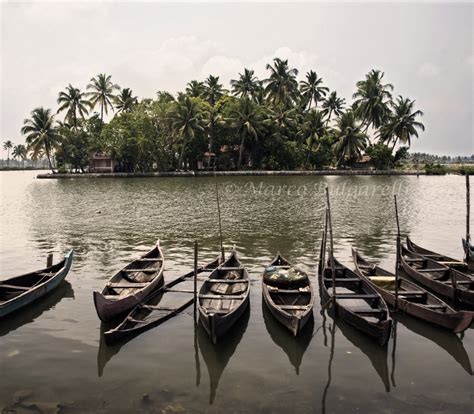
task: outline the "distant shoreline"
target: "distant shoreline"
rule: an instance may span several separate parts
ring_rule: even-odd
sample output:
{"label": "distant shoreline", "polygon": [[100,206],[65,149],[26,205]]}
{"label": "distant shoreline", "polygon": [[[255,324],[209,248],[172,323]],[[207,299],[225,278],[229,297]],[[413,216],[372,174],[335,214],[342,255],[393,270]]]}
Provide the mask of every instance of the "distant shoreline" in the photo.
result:
{"label": "distant shoreline", "polygon": [[62,173],[51,174],[51,173],[37,175],[37,179],[60,179],[83,178],[126,178],[149,177],[210,177],[215,176],[275,176],[409,176],[426,175],[424,171],[377,170],[326,170],[304,171],[263,171],[254,170],[250,171],[195,171],[140,173]]}

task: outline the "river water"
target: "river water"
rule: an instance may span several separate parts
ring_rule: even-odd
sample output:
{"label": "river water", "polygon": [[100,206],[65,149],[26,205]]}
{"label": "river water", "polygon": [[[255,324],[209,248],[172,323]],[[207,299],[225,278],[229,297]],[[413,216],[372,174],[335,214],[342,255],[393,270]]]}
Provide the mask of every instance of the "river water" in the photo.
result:
{"label": "river water", "polygon": [[170,413],[186,412],[235,413],[325,412],[330,413],[471,413],[474,405],[472,367],[474,356],[474,329],[467,330],[462,338],[407,316],[396,315],[395,334],[385,349],[341,321],[322,315],[318,297],[313,318],[299,339],[293,339],[262,307],[260,273],[277,251],[310,272],[317,292],[316,266],[324,214],[324,186],[330,186],[336,256],[351,267],[351,244],[372,260],[379,261],[390,270],[394,268],[396,228],[393,194],[398,194],[401,231],[427,247],[461,259],[461,238],[465,231],[465,180],[459,176],[429,177],[218,177],[225,250],[235,246],[252,279],[250,309],[228,337],[214,348],[200,326],[195,333],[192,309],[120,346],[106,347],[101,336],[101,325],[93,306],[92,291],[101,289],[109,277],[160,239],[166,260],[165,282],[191,269],[194,239],[199,240],[201,264],[214,258],[220,250],[214,178],[154,178],[35,180],[35,172],[1,172],[1,230],[0,249],[1,279],[44,267],[47,252],[54,252],[56,259],[73,247],[76,256],[66,283],[42,301],[0,322],[0,408],[16,407],[17,412],[55,412],[59,412]]}

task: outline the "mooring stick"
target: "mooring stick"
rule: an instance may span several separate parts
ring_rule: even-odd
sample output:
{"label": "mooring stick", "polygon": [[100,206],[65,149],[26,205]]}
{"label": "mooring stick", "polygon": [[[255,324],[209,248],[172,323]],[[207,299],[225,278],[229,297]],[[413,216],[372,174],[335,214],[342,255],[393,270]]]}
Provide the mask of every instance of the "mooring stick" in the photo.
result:
{"label": "mooring stick", "polygon": [[397,250],[395,281],[395,310],[399,309],[398,308],[398,301],[399,281],[399,272],[401,256],[401,250],[400,229],[398,213],[397,197],[398,196],[394,195],[395,208],[397,228],[397,244],[396,248]]}
{"label": "mooring stick", "polygon": [[[332,292],[333,300],[335,306],[336,297],[336,284],[335,282],[336,276],[334,260],[334,248],[333,239],[332,222],[330,204],[329,191],[327,186],[326,188],[327,210],[327,217],[330,239],[330,257],[332,273]],[[334,310],[337,308],[334,306]]]}
{"label": "mooring stick", "polygon": [[466,252],[467,262],[469,258],[469,253],[470,231],[470,183],[469,174],[470,173],[466,172],[466,241],[467,245]]}
{"label": "mooring stick", "polygon": [[217,177],[215,167],[214,165],[214,175],[216,191],[216,198],[218,214],[218,219],[219,229],[220,239],[221,257],[221,261],[224,262],[225,258],[224,250],[223,246],[223,242],[222,229],[221,220],[220,203],[219,194]]}
{"label": "mooring stick", "polygon": [[47,266],[48,268],[52,266],[53,264],[53,253],[48,253],[47,258],[46,268]]}
{"label": "mooring stick", "polygon": [[197,298],[197,286],[198,266],[198,242],[199,241],[195,240],[194,245],[194,318],[196,322],[196,318]]}

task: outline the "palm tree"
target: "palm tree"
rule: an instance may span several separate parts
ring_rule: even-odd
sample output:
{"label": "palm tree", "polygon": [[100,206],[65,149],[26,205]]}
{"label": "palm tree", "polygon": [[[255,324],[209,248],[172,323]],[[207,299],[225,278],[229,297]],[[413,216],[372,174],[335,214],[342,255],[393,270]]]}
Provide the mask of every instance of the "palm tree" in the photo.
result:
{"label": "palm tree", "polygon": [[[204,125],[208,132],[209,142],[208,146],[211,153],[213,150],[213,145],[215,133],[215,130],[217,127],[225,125],[225,121],[221,113],[221,107],[217,106],[211,106],[209,110],[204,113]],[[208,166],[209,168],[211,159],[212,158],[208,157]]]}
{"label": "palm tree", "polygon": [[301,129],[301,134],[303,138],[307,145],[307,154],[305,164],[305,169],[309,162],[312,151],[313,144],[321,139],[321,137],[325,134],[326,130],[323,118],[323,112],[313,109],[306,113],[304,119]]}
{"label": "palm tree", "polygon": [[182,165],[186,146],[189,140],[194,138],[197,131],[201,131],[204,129],[203,124],[203,113],[197,102],[186,96],[182,101],[176,102],[173,113],[171,114],[172,126],[173,129],[182,140],[182,146],[178,164],[181,169]]}
{"label": "palm tree", "polygon": [[231,80],[230,82],[232,89],[234,95],[240,97],[250,97],[253,99],[255,99],[260,86],[258,79],[254,75],[254,70],[250,70],[245,68],[243,74],[239,74],[239,80]]}
{"label": "palm tree", "polygon": [[31,113],[31,119],[24,119],[24,125],[21,130],[22,134],[26,135],[26,142],[28,146],[28,151],[32,151],[33,158],[37,158],[44,150],[51,170],[54,172],[51,160],[52,151],[53,151],[60,141],[60,137],[53,125],[54,123],[54,115],[51,114],[51,110],[40,107],[35,109]]}
{"label": "palm tree", "polygon": [[238,165],[241,166],[242,162],[246,139],[252,137],[257,140],[264,127],[265,119],[263,112],[260,108],[246,97],[244,97],[239,102],[238,108],[232,112],[230,120],[232,127],[237,129],[241,138],[241,142],[239,152],[239,156]]}
{"label": "palm tree", "polygon": [[115,106],[117,110],[117,113],[124,112],[129,112],[138,102],[138,97],[134,96],[132,90],[129,88],[123,88],[120,92],[120,94],[115,97]]}
{"label": "palm tree", "polygon": [[24,162],[27,155],[27,151],[26,147],[22,144],[17,144],[13,149],[12,155],[14,159],[22,158],[22,167],[24,166]]}
{"label": "palm tree", "polygon": [[91,107],[94,107],[98,104],[100,108],[101,121],[103,121],[104,111],[107,115],[109,108],[113,110],[113,102],[115,98],[114,93],[115,90],[119,90],[120,88],[117,84],[113,84],[111,80],[111,75],[99,74],[95,77],[91,78],[91,83],[87,85],[87,89],[93,90],[87,94],[91,97]]}
{"label": "palm tree", "polygon": [[368,139],[366,134],[362,132],[359,125],[357,125],[355,113],[349,110],[341,115],[341,116],[338,120],[336,130],[336,136],[337,140],[334,145],[334,150],[338,160],[338,165],[343,164],[346,160],[351,161],[361,156],[363,150],[367,147]]}
{"label": "palm tree", "polygon": [[274,58],[273,66],[267,63],[266,67],[271,73],[269,78],[265,80],[266,85],[265,90],[265,94],[268,100],[275,105],[281,105],[288,107],[297,100],[298,94],[298,84],[296,78],[298,70],[294,68],[290,68],[288,65],[288,60],[282,60],[279,58]]}
{"label": "palm tree", "polygon": [[424,125],[420,122],[416,121],[416,117],[420,117],[423,116],[423,112],[419,110],[414,110],[415,101],[399,96],[396,101],[391,104],[393,110],[386,124],[380,130],[379,138],[381,142],[389,143],[393,142],[392,152],[398,142],[405,144],[411,145],[411,137],[414,136],[418,138],[418,133],[417,129],[424,131],[425,129]]}
{"label": "palm tree", "polygon": [[365,125],[365,132],[371,124],[375,128],[380,128],[390,114],[389,103],[392,97],[391,92],[394,86],[390,84],[382,84],[384,73],[379,70],[371,70],[366,76],[365,80],[357,82],[357,91],[353,95],[354,102],[353,107],[358,118],[362,120]]}
{"label": "palm tree", "polygon": [[313,100],[316,108],[318,102],[321,98],[325,97],[330,88],[322,86],[323,79],[318,77],[317,73],[314,71],[309,71],[306,75],[306,81],[300,81],[300,90],[304,103],[303,107],[307,105],[307,109],[310,110]]}
{"label": "palm tree", "polygon": [[12,149],[13,145],[12,141],[10,140],[6,140],[3,145],[3,149],[7,151],[7,166],[9,166],[9,160],[10,150]]}
{"label": "palm tree", "polygon": [[203,82],[201,82],[196,80],[192,80],[187,84],[186,89],[186,94],[191,97],[203,97],[205,94],[206,88]]}
{"label": "palm tree", "polygon": [[57,102],[60,106],[57,111],[57,113],[67,109],[65,120],[71,124],[77,130],[77,120],[78,116],[83,119],[88,113],[88,111],[91,107],[91,102],[85,98],[85,94],[80,91],[80,89],[76,88],[70,84],[66,87],[66,91],[60,92],[58,97]]}
{"label": "palm tree", "polygon": [[322,103],[323,112],[324,116],[327,116],[326,125],[328,125],[333,114],[338,117],[342,115],[345,103],[345,98],[338,98],[336,91],[333,91]]}
{"label": "palm tree", "polygon": [[219,77],[210,75],[205,81],[205,90],[204,95],[212,107],[220,99],[225,92],[226,92],[222,85],[223,84],[219,84]]}

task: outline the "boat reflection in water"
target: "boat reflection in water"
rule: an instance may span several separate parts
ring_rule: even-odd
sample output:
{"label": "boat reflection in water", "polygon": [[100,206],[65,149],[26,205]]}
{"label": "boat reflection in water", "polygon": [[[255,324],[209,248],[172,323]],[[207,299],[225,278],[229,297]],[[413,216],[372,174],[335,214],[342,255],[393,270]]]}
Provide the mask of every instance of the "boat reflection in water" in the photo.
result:
{"label": "boat reflection in water", "polygon": [[327,327],[327,321],[326,312],[322,311],[323,322],[322,326],[324,338],[324,346],[327,346],[328,338],[327,334],[329,330],[330,338],[330,351],[328,364],[327,375],[327,381],[324,388],[322,396],[321,405],[321,410],[322,414],[326,414],[326,402],[327,396],[331,382],[332,378],[332,363],[334,356],[335,344],[335,340],[336,326],[333,319],[331,324]]}
{"label": "boat reflection in water", "polygon": [[451,355],[462,367],[469,375],[473,375],[473,373],[469,356],[465,349],[462,341],[459,336],[449,331],[441,329],[437,329],[429,324],[402,313],[394,313],[393,318],[395,320],[411,331],[432,341]]}
{"label": "boat reflection in water", "polygon": [[[223,337],[214,345],[200,322],[197,326],[197,340],[200,351],[208,371],[210,384],[209,404],[213,404],[217,391],[220,379],[224,370],[242,338],[247,328],[250,315],[250,305],[241,317],[227,334]],[[196,359],[197,370],[198,374],[197,385],[199,385],[199,375],[200,369],[198,359]]]}
{"label": "boat reflection in water", "polygon": [[112,358],[114,355],[118,354],[123,345],[129,341],[130,339],[118,342],[112,345],[106,345],[105,339],[104,332],[114,327],[118,323],[106,323],[102,322],[100,326],[100,336],[98,352],[97,358],[98,374],[99,377],[102,377],[104,371],[107,364]]}
{"label": "boat reflection in water", "polygon": [[70,283],[66,281],[62,281],[56,288],[30,305],[22,308],[12,313],[1,319],[0,328],[0,337],[1,337],[21,327],[34,321],[38,318],[45,312],[52,309],[64,298],[74,298],[74,292]]}
{"label": "boat reflection in water", "polygon": [[312,314],[298,336],[293,336],[290,331],[275,319],[262,300],[262,310],[264,322],[267,330],[274,343],[282,349],[286,354],[291,364],[294,366],[296,374],[299,375],[299,372],[303,357],[310,343],[313,336],[314,326],[314,316]]}

